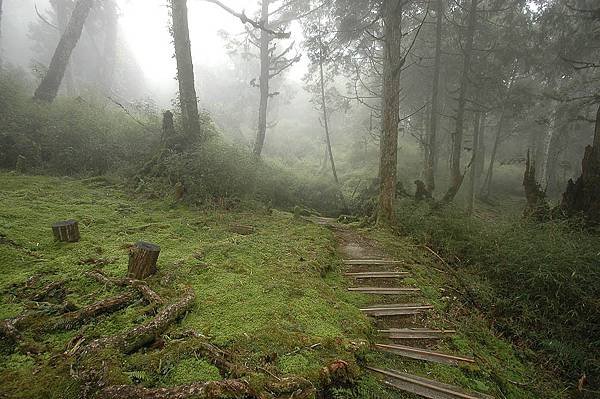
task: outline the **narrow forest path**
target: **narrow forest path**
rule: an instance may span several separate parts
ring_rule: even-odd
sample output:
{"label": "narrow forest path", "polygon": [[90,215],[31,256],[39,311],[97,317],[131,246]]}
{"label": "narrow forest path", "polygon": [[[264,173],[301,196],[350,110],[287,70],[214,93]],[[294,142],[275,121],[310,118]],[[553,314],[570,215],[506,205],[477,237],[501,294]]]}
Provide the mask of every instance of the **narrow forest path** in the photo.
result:
{"label": "narrow forest path", "polygon": [[[366,237],[350,227],[336,223],[334,219],[322,218],[312,218],[313,222],[323,225],[333,231],[337,244],[337,250],[344,262],[344,273],[351,282],[348,290],[361,293],[370,297],[369,306],[359,309],[372,319],[378,333],[375,342],[371,342],[371,350],[383,353],[387,356],[397,356],[418,361],[439,363],[451,366],[461,367],[476,364],[475,359],[471,357],[440,352],[436,348],[438,342],[451,336],[455,331],[430,328],[428,321],[433,308],[424,298],[420,289],[406,283],[404,279],[410,277],[410,261],[392,258],[375,240]],[[419,376],[373,364],[364,364],[365,369],[378,376],[383,384],[390,388],[422,397],[434,399],[489,399],[493,397]]]}

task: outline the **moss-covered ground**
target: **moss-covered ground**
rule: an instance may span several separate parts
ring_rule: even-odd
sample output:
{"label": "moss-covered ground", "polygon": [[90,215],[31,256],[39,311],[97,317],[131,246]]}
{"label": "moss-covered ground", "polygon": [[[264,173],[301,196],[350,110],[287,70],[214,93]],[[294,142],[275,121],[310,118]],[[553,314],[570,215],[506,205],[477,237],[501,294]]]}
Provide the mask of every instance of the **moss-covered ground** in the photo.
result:
{"label": "moss-covered ground", "polygon": [[[257,206],[228,210],[207,207],[193,208],[163,200],[143,198],[129,194],[105,179],[76,180],[1,173],[0,178],[0,233],[4,238],[0,244],[0,320],[17,316],[37,305],[23,298],[23,290],[35,291],[53,281],[66,281],[66,300],[80,307],[120,292],[87,277],[84,272],[99,268],[112,277],[124,276],[127,269],[127,247],[140,239],[161,245],[158,273],[147,280],[150,286],[168,302],[176,299],[185,286],[193,286],[197,296],[195,308],[166,334],[164,347],[147,349],[118,359],[113,381],[143,384],[148,387],[167,386],[224,378],[214,366],[187,349],[184,342],[168,339],[179,331],[196,330],[213,343],[233,353],[236,360],[271,375],[301,375],[315,380],[321,367],[334,360],[374,364],[417,373],[508,398],[561,398],[561,390],[550,383],[548,376],[526,360],[521,352],[490,331],[481,310],[468,308],[456,301],[452,292],[443,291],[447,276],[421,249],[400,238],[378,230],[364,232],[379,240],[388,253],[412,265],[413,276],[410,282],[422,288],[428,300],[437,307],[430,326],[453,327],[461,332],[445,345],[447,350],[474,355],[481,361],[479,367],[462,369],[400,360],[356,350],[359,342],[375,339],[372,324],[357,308],[368,301],[362,295],[348,293],[332,231],[296,218],[292,214]],[[34,325],[24,330],[19,346],[2,345],[0,356],[0,398],[77,398],[81,388],[70,376],[69,365],[59,360],[66,347],[80,334],[87,340],[119,332],[150,319],[147,307],[138,303],[114,313],[100,317],[78,329],[48,332]],[[336,398],[403,398],[408,396],[384,390],[374,377],[363,376],[353,388],[337,390]],[[79,221],[82,241],[69,244],[54,242],[50,227],[54,221],[73,218]],[[255,234],[239,235],[228,230],[231,222],[255,226]]]}

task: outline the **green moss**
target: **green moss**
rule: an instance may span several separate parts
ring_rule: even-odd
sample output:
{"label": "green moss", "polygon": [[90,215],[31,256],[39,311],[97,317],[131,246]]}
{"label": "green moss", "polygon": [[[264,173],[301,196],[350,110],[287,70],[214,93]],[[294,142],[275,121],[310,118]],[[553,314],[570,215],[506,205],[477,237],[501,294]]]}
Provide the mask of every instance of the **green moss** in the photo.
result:
{"label": "green moss", "polygon": [[177,385],[188,384],[194,382],[217,381],[222,379],[218,369],[203,359],[191,358],[180,360],[177,364],[168,374],[168,385]]}

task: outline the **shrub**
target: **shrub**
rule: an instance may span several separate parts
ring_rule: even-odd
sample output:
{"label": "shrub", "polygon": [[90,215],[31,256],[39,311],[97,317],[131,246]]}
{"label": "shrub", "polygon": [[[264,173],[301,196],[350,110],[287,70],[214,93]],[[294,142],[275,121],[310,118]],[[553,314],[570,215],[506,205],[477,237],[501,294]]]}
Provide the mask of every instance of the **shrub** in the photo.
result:
{"label": "shrub", "polygon": [[600,350],[600,242],[595,231],[583,230],[577,222],[554,221],[538,224],[519,219],[485,221],[469,218],[450,208],[432,209],[428,204],[403,201],[398,210],[399,228],[421,243],[431,246],[459,272],[468,283],[481,306],[498,329],[550,356],[557,368],[563,370],[570,379],[577,378],[584,372],[600,373],[600,361],[596,355]]}

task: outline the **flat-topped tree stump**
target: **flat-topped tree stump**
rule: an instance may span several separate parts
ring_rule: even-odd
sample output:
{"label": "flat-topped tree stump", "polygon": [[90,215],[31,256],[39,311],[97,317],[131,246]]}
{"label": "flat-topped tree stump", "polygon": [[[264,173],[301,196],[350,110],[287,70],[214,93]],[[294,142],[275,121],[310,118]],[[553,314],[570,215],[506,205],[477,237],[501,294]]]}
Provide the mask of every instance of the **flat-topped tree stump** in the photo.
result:
{"label": "flat-topped tree stump", "polygon": [[80,240],[80,235],[78,227],[78,222],[74,220],[69,220],[65,221],[61,221],[57,222],[52,225],[52,229],[55,239],[55,240],[65,242],[76,242]]}
{"label": "flat-topped tree stump", "polygon": [[160,251],[160,247],[154,244],[145,242],[139,242],[129,249],[128,277],[140,280],[144,279],[151,275],[155,274],[158,271],[156,266]]}

